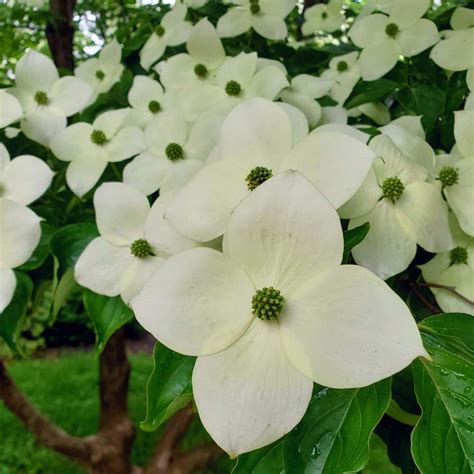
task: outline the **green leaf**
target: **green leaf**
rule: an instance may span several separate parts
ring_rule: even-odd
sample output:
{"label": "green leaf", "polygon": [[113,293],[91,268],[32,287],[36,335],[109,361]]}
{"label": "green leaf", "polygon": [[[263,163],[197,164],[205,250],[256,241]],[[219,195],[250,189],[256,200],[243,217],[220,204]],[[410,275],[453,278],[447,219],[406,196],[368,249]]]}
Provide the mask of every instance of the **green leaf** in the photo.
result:
{"label": "green leaf", "polygon": [[286,437],[284,447],[284,455],[286,474],[339,474],[343,472],[360,470],[368,463],[368,452],[369,440],[373,430],[387,409],[390,399],[390,391],[391,379],[386,379],[365,388],[340,390],[315,386],[312,399],[305,415],[297,427]]}
{"label": "green leaf", "polygon": [[56,230],[56,228],[42,221],[41,226],[41,237],[38,245],[29,259],[21,266],[17,268],[20,270],[29,271],[37,268],[41,266],[44,262],[49,254],[50,250],[50,242]]}
{"label": "green leaf", "polygon": [[401,474],[402,471],[390,461],[387,451],[387,447],[381,438],[379,438],[374,432],[370,440],[369,457],[369,464],[363,469],[362,474]]}
{"label": "green leaf", "polygon": [[140,425],[143,430],[148,431],[156,430],[160,425],[180,409],[187,405],[193,399],[191,381],[193,368],[195,363],[195,358],[176,353],[157,342],[154,351],[154,368],[150,376],[147,387],[147,404],[145,420]]}
{"label": "green leaf", "polygon": [[403,84],[387,79],[378,79],[378,80],[367,82],[360,81],[355,87],[350,97],[344,106],[346,109],[350,109],[366,103],[374,102],[386,97],[389,94],[400,88]]}
{"label": "green leaf", "polygon": [[53,318],[51,319],[55,320],[61,309],[64,306],[73,290],[78,286],[74,278],[74,272],[72,268],[69,268],[63,275],[59,281],[57,285],[54,293],[53,308],[52,314]]}
{"label": "green leaf", "polygon": [[239,456],[233,469],[231,474],[255,474],[284,473],[284,467],[283,448],[284,440],[281,440],[273,444],[246,454]]}
{"label": "green leaf", "polygon": [[425,359],[418,359],[413,366],[416,396],[422,409],[422,415],[413,432],[412,439],[412,453],[418,467],[423,474],[471,474],[474,469],[474,367],[473,346],[474,320],[472,316],[460,314],[444,314],[425,319],[420,326],[425,347],[432,358],[432,362]]}
{"label": "green leaf", "polygon": [[96,294],[91,291],[86,289],[84,292],[83,302],[87,312],[93,323],[96,335],[96,350],[99,354],[103,350],[109,338],[121,327],[133,318],[133,313],[130,308],[125,305],[120,296],[110,297]]}
{"label": "green leaf", "polygon": [[73,267],[80,255],[88,244],[99,235],[95,225],[88,223],[81,223],[66,226],[60,230],[52,237],[50,245],[53,253],[58,260],[59,264],[58,275],[63,275],[68,269]]}
{"label": "green leaf", "polygon": [[349,256],[352,249],[357,245],[362,242],[368,233],[370,229],[370,225],[368,222],[361,225],[350,230],[344,231],[344,248],[343,259],[342,263],[345,264],[349,262]]}
{"label": "green leaf", "polygon": [[19,271],[15,271],[17,283],[15,291],[11,302],[0,315],[0,335],[14,352],[21,354],[22,352],[19,344],[20,328],[20,324],[25,313],[32,294],[33,284],[29,276],[25,273]]}

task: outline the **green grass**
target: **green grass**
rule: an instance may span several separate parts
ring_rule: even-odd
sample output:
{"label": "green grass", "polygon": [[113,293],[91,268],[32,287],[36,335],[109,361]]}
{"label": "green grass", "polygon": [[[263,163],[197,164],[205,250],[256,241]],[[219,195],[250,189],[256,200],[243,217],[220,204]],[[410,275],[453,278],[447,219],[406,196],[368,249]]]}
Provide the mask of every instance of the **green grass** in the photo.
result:
{"label": "green grass", "polygon": [[[66,354],[58,358],[17,361],[8,364],[8,370],[20,388],[38,408],[52,420],[71,434],[81,436],[92,434],[97,431],[99,410],[98,387],[98,362],[95,354],[84,352]],[[84,474],[85,471],[61,455],[35,444],[35,439],[11,413],[0,402],[0,474]],[[129,393],[129,412],[137,427],[144,417],[146,406],[146,383],[153,366],[152,356],[147,354],[131,355],[132,370]],[[145,465],[160,435],[160,430],[152,433],[145,433],[138,428],[131,461],[138,465]],[[191,428],[188,436],[184,441],[184,447],[190,447],[206,440],[207,435],[198,421]],[[211,472],[229,473],[228,462],[223,462]]]}

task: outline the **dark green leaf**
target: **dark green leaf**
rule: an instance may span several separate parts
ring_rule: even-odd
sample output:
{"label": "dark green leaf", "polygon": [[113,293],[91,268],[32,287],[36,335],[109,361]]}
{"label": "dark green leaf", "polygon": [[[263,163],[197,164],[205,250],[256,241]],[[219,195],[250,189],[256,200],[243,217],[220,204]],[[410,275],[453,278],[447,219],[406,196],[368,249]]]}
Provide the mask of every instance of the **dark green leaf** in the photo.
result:
{"label": "dark green leaf", "polygon": [[140,425],[143,430],[148,431],[152,431],[156,429],[165,421],[180,409],[187,405],[192,399],[192,392],[191,379],[195,358],[179,354],[172,351],[161,344],[157,343],[154,350],[154,368],[149,379],[147,389],[147,403],[146,418]]}
{"label": "dark green leaf", "polygon": [[65,271],[74,266],[81,253],[85,248],[98,234],[97,228],[94,224],[86,223],[68,225],[56,232],[50,242],[51,250],[58,260],[59,264],[58,274],[63,275]]}
{"label": "dark green leaf", "polygon": [[284,472],[283,445],[285,441],[281,440],[271,445],[257,450],[256,450],[238,457],[234,468],[231,474],[266,474],[273,473],[278,474]]}
{"label": "dark green leaf", "polygon": [[362,242],[368,233],[370,229],[370,225],[368,222],[361,225],[350,230],[344,231],[344,248],[343,259],[342,263],[345,264],[349,262],[349,256],[352,249],[357,245]]}
{"label": "dark green leaf", "polygon": [[474,469],[474,349],[473,345],[474,321],[471,315],[453,314],[446,314],[427,318],[420,324],[424,344],[432,359],[432,363],[423,358],[415,361],[413,368],[417,399],[422,409],[422,415],[413,432],[412,439],[412,452],[418,467],[423,474],[453,473],[460,474],[471,474]]}
{"label": "dark green leaf", "polygon": [[359,82],[354,89],[351,96],[345,104],[345,108],[350,109],[359,106],[363,104],[377,101],[385,97],[398,89],[402,86],[400,83],[386,79],[378,79],[378,80],[367,82]]}
{"label": "dark green leaf", "polygon": [[33,283],[28,275],[19,271],[15,271],[17,283],[15,291],[11,302],[0,315],[0,334],[8,345],[14,352],[19,353],[23,352],[19,346],[20,324],[22,319],[25,314],[27,306],[31,298],[33,287]]}
{"label": "dark green leaf", "polygon": [[47,257],[49,253],[50,249],[50,242],[56,230],[56,228],[42,221],[41,226],[41,237],[38,245],[29,259],[20,267],[17,268],[20,270],[29,271],[35,269],[39,267],[43,264]]}
{"label": "dark green leaf", "polygon": [[382,439],[373,433],[370,440],[369,455],[369,464],[363,469],[362,474],[401,474],[401,470],[390,461],[387,452],[387,447]]}
{"label": "dark green leaf", "polygon": [[284,445],[284,455],[286,474],[340,474],[347,471],[359,471],[368,463],[368,448],[369,440],[373,430],[387,409],[390,399],[390,379],[386,379],[365,388],[338,390],[316,386],[308,410],[299,425],[286,437]]}
{"label": "dark green leaf", "polygon": [[93,323],[96,334],[96,349],[99,353],[103,350],[108,339],[121,327],[133,318],[133,313],[130,308],[125,305],[119,295],[113,298],[96,294],[89,290],[84,290],[84,304],[88,314]]}

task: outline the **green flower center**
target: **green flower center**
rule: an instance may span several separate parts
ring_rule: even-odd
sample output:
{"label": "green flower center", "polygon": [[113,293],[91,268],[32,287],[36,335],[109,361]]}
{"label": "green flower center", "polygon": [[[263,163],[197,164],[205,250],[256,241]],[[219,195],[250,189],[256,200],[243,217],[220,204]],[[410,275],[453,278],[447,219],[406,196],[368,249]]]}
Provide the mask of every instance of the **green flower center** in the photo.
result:
{"label": "green flower center", "polygon": [[195,66],[194,69],[195,74],[200,78],[204,78],[206,77],[208,72],[207,67],[203,64],[200,63]]}
{"label": "green flower center", "polygon": [[347,70],[348,69],[348,65],[346,61],[339,61],[337,65],[337,69],[339,72],[343,72]]}
{"label": "green flower center", "polygon": [[161,105],[158,101],[154,100],[151,100],[148,105],[148,108],[151,113],[154,114],[158,113],[161,109]]}
{"label": "green flower center", "polygon": [[95,144],[101,146],[105,144],[107,140],[106,136],[104,132],[100,130],[93,130],[90,137],[91,141]]}
{"label": "green flower center", "polygon": [[458,168],[453,167],[449,166],[445,166],[443,167],[442,167],[439,173],[439,179],[444,187],[448,186],[452,186],[458,183],[459,179],[459,172]]}
{"label": "green flower center", "polygon": [[273,176],[272,170],[265,167],[258,166],[252,169],[245,179],[247,183],[249,191],[253,191],[256,188],[261,184]]}
{"label": "green flower center", "polygon": [[143,239],[139,239],[134,241],[131,245],[130,250],[132,255],[138,258],[144,258],[152,254],[152,250],[151,246],[147,240]]}
{"label": "green flower center", "polygon": [[258,290],[252,299],[252,313],[257,317],[263,320],[271,320],[277,318],[280,314],[284,306],[285,302],[284,298],[279,290],[272,287],[267,287]]}
{"label": "green flower center", "polygon": [[453,265],[463,264],[467,264],[468,258],[468,253],[466,248],[460,247],[454,247],[450,252],[450,264]]}
{"label": "green flower center", "polygon": [[34,99],[38,105],[47,105],[48,101],[48,96],[46,92],[42,91],[37,91],[35,94]]}
{"label": "green flower center", "polygon": [[225,87],[225,92],[230,96],[238,96],[240,93],[242,89],[241,90],[241,86],[237,81],[231,80],[229,81],[228,81]]}
{"label": "green flower center", "polygon": [[163,27],[160,25],[158,25],[155,29],[155,34],[159,36],[160,37],[164,35],[165,31],[164,27]]}
{"label": "green flower center", "polygon": [[386,26],[385,31],[386,35],[392,38],[395,38],[399,32],[399,28],[397,24],[393,23],[390,23]]}
{"label": "green flower center", "polygon": [[256,1],[251,2],[250,7],[250,12],[255,15],[256,13],[257,15],[260,11],[260,5],[258,4],[258,0]]}
{"label": "green flower center", "polygon": [[401,180],[397,177],[392,177],[384,180],[382,185],[383,197],[390,200],[394,203],[401,197],[405,188]]}
{"label": "green flower center", "polygon": [[322,19],[327,19],[328,15],[327,12],[323,12],[321,15]]}
{"label": "green flower center", "polygon": [[165,153],[168,159],[172,160],[170,161],[174,161],[185,158],[184,157],[184,153],[183,149],[180,144],[174,143],[169,143],[165,149]]}
{"label": "green flower center", "polygon": [[97,70],[95,74],[96,78],[101,81],[105,78],[105,73],[101,70]]}

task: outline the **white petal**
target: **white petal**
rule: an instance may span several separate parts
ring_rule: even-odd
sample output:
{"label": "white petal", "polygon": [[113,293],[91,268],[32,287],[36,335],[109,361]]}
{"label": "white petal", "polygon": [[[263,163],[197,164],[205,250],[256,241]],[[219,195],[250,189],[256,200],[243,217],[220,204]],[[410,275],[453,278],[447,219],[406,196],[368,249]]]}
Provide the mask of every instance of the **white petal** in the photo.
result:
{"label": "white petal", "polygon": [[182,3],[177,3],[172,9],[172,10],[165,14],[162,19],[161,24],[165,29],[169,29],[174,27],[179,24],[185,19],[187,12],[187,7]]}
{"label": "white petal", "polygon": [[42,195],[50,185],[53,175],[51,169],[41,159],[28,155],[22,155],[11,161],[4,171],[3,179],[5,188],[6,186],[4,197],[18,202],[22,204],[27,205],[34,201]]}
{"label": "white petal", "polygon": [[318,77],[313,76],[306,74],[301,74],[291,79],[291,87],[293,91],[302,94],[306,95],[314,99],[322,97],[328,94],[332,86],[334,81]]}
{"label": "white petal", "polygon": [[385,28],[390,22],[387,16],[380,14],[375,14],[362,18],[355,22],[349,32],[349,36],[356,46],[363,48],[369,47],[380,43],[385,40],[387,36],[385,32]]}
{"label": "white petal", "polygon": [[420,19],[408,28],[401,30],[397,36],[396,40],[400,48],[401,54],[407,57],[410,57],[418,54],[430,47],[439,41],[439,35],[436,26],[432,21],[425,19]]}
{"label": "white petal", "polygon": [[182,189],[186,183],[192,179],[203,166],[203,162],[195,159],[186,159],[184,160],[180,160],[172,165],[168,170],[168,172],[164,178],[160,188],[160,193],[166,193]]}
{"label": "white petal", "polygon": [[87,83],[80,79],[73,76],[65,76],[56,81],[51,90],[50,95],[51,107],[58,110],[67,117],[72,115],[80,111],[86,106],[92,95],[92,88]]}
{"label": "white petal", "polygon": [[313,182],[332,204],[336,209],[345,203],[361,186],[373,162],[375,155],[367,146],[356,139],[344,134],[313,132],[308,137],[294,147],[285,162],[286,168],[298,170]]}
{"label": "white petal", "polygon": [[63,161],[70,161],[84,157],[87,157],[95,153],[100,153],[104,160],[106,156],[103,150],[95,146],[91,141],[91,135],[93,131],[93,127],[89,124],[80,122],[71,125],[55,135],[50,144],[50,148],[57,158]]}
{"label": "white petal", "polygon": [[474,26],[474,12],[471,8],[459,7],[454,10],[454,11],[451,17],[450,22],[451,27],[455,30],[466,29]]}
{"label": "white petal", "polygon": [[27,115],[21,122],[21,128],[24,134],[29,138],[45,146],[48,146],[52,138],[66,127],[67,123],[67,118],[63,115],[58,115],[46,109],[39,109],[35,112]]}
{"label": "white petal", "polygon": [[453,247],[453,243],[448,220],[448,209],[446,203],[442,197],[438,186],[430,183],[414,182],[407,185],[401,197],[396,203],[399,219],[406,232],[422,247],[427,251],[435,253],[448,250]]}
{"label": "white petal", "polygon": [[114,245],[129,245],[135,240],[143,238],[146,219],[147,219],[150,208],[148,200],[144,194],[126,183],[111,182],[102,184],[97,190],[94,195],[94,203],[97,225],[102,237]]}
{"label": "white petal", "polygon": [[32,211],[23,205],[5,198],[0,198],[0,268],[14,268],[21,265],[27,261],[38,244],[41,235],[40,218]]}
{"label": "white petal", "polygon": [[108,140],[112,139],[120,130],[122,128],[123,124],[131,110],[130,108],[122,108],[101,113],[93,122],[93,128],[104,132]]}
{"label": "white petal", "polygon": [[217,25],[217,31],[220,37],[232,37],[237,36],[244,33],[250,29],[251,25],[251,16],[250,12],[242,10],[238,8],[230,8],[224,15],[219,18]]}
{"label": "white petal", "polygon": [[322,132],[337,133],[342,133],[350,136],[358,140],[363,144],[367,144],[370,137],[368,134],[352,126],[346,124],[338,123],[329,123],[320,126],[314,131],[318,133]]}
{"label": "white petal", "polygon": [[390,376],[406,367],[418,356],[426,356],[416,324],[407,306],[385,283],[366,269],[351,264],[330,269],[318,275],[299,292],[286,302],[285,308],[279,319],[282,333],[282,339],[287,356],[298,369],[317,383],[334,388],[349,388],[366,386]]}
{"label": "white petal", "polygon": [[429,57],[439,66],[450,71],[462,71],[474,67],[474,56],[472,53],[472,45],[474,42],[474,28],[468,28],[470,29],[456,31],[446,39],[439,42],[432,50]]}
{"label": "white petal", "polygon": [[171,203],[166,213],[166,218],[184,235],[192,239],[203,242],[209,241],[223,234],[231,214],[244,197],[249,193],[245,179],[249,171],[226,161],[218,161],[204,167],[199,173],[178,192],[175,198]]}
{"label": "white petal", "polygon": [[75,280],[82,286],[102,295],[111,296],[109,297],[120,295],[120,284],[123,274],[134,259],[128,247],[121,247],[113,245],[101,237],[99,237],[91,241],[80,256],[75,266],[74,271]]}
{"label": "white petal", "polygon": [[456,140],[456,144],[461,154],[467,158],[474,158],[474,136],[473,132],[474,128],[474,108],[473,110],[455,111],[454,135]]}
{"label": "white petal", "polygon": [[147,109],[151,100],[159,101],[160,105],[163,97],[163,89],[159,82],[152,79],[146,76],[134,76],[133,84],[128,95],[128,100],[131,106],[138,108],[143,108]]}
{"label": "white petal", "polygon": [[34,95],[38,91],[42,91],[48,93],[59,78],[57,70],[52,60],[45,55],[32,50],[29,50],[18,62],[15,69],[16,85],[18,88],[27,90]]}
{"label": "white petal", "polygon": [[[396,125],[402,128],[408,133],[416,136],[425,141],[425,133],[421,121],[422,116],[413,116],[409,115],[399,117],[391,122],[390,125]],[[385,131],[389,129],[389,126],[383,128],[384,133],[391,134]],[[395,137],[391,137],[394,141],[395,141]]]}
{"label": "white petal", "polygon": [[8,306],[12,299],[16,288],[16,278],[14,273],[11,269],[5,268],[0,268],[0,317],[4,309]]}
{"label": "white petal", "polygon": [[258,288],[273,286],[282,291],[283,295],[288,294],[304,282],[316,272],[339,264],[342,258],[343,238],[339,218],[335,210],[322,194],[302,175],[294,171],[286,171],[275,176],[255,189],[236,209],[232,215],[225,236],[225,247],[228,254],[243,266]]}
{"label": "white petal", "polygon": [[170,46],[177,46],[182,44],[186,42],[192,29],[192,24],[188,22],[184,21],[176,25],[172,28],[167,30],[165,35],[167,44]]}
{"label": "white petal", "polygon": [[294,106],[284,102],[276,102],[276,104],[286,112],[290,120],[292,128],[292,141],[293,145],[300,142],[302,140],[308,135],[309,130],[308,121],[306,117],[302,111],[298,108]]}
{"label": "white petal", "polygon": [[280,95],[280,97],[283,101],[296,107],[302,111],[305,115],[307,119],[308,123],[311,127],[315,127],[320,120],[321,116],[321,107],[318,102],[311,98],[305,95],[298,93],[293,92],[289,90],[283,90]]}
{"label": "white petal", "polygon": [[187,42],[187,49],[189,53],[198,63],[202,63],[209,69],[217,68],[225,59],[225,51],[215,28],[206,18],[202,18],[192,29]]}
{"label": "white petal", "polygon": [[10,162],[10,157],[9,153],[7,149],[4,144],[0,142],[0,177],[4,175],[3,174]]}
{"label": "white petal", "polygon": [[156,116],[150,121],[145,130],[145,144],[149,150],[158,155],[164,155],[167,146],[171,143],[175,143],[183,146],[188,138],[189,130],[182,116],[176,112],[172,111],[164,111]]}
{"label": "white petal", "polygon": [[327,107],[322,107],[321,113],[322,112],[320,124],[334,123],[343,124],[347,124],[348,118],[348,114],[345,108],[341,106],[329,106]]}
{"label": "white petal", "polygon": [[99,59],[102,67],[103,67],[106,73],[116,68],[116,66],[120,63],[121,59],[122,51],[122,46],[118,42],[115,37],[112,41],[103,47],[99,54]]}
{"label": "white petal", "polygon": [[195,248],[181,252],[163,263],[154,274],[139,295],[133,299],[131,305],[140,324],[161,342],[175,351],[190,355],[212,354],[224,349],[237,340],[249,325],[253,317],[251,313],[251,299],[255,292],[255,288],[246,273],[230,259],[221,253],[207,248]]}
{"label": "white petal", "polygon": [[253,15],[251,18],[251,23],[253,28],[257,33],[266,38],[273,40],[284,40],[287,36],[288,32],[287,28],[286,23],[282,18],[277,16],[263,15]]}
{"label": "white petal", "polygon": [[371,225],[369,232],[362,242],[353,248],[352,254],[356,262],[372,271],[382,279],[386,279],[405,270],[416,256],[416,242],[402,228],[397,217],[397,210],[393,204],[383,198],[369,214],[350,221],[349,226],[350,230],[367,222]]}
{"label": "white petal", "polygon": [[143,258],[135,258],[126,269],[121,276],[120,285],[120,294],[124,302],[128,304],[134,297],[138,295],[150,279],[152,275],[163,262],[162,258],[151,256]]}
{"label": "white petal", "polygon": [[263,166],[271,168],[275,173],[292,147],[291,123],[286,113],[273,103],[264,99],[254,98],[239,105],[226,117],[221,128],[219,147],[223,159],[232,161],[242,166],[247,166],[249,170],[256,166]]}
{"label": "white petal", "polygon": [[390,112],[387,106],[380,102],[373,102],[371,103],[367,103],[363,104],[358,107],[360,111],[365,115],[372,119],[373,121],[379,125],[383,125],[387,124],[390,120]]}
{"label": "white petal", "polygon": [[289,83],[285,75],[281,70],[282,69],[272,66],[268,66],[259,70],[258,70],[247,88],[244,92],[244,98],[257,97],[264,98],[270,100],[274,100],[278,95],[282,89],[289,86]]}
{"label": "white petal", "polygon": [[108,162],[116,162],[124,160],[138,154],[143,151],[145,147],[143,131],[139,128],[135,126],[130,126],[122,129],[113,137],[111,141],[106,144],[105,148],[108,154]]}
{"label": "white petal", "polygon": [[81,159],[77,159],[71,162],[68,167],[66,173],[66,181],[70,189],[79,197],[81,197],[93,188],[100,178],[107,165],[106,161],[102,159],[97,159],[97,155],[90,157],[82,157]]}
{"label": "white petal", "polygon": [[140,64],[145,70],[149,70],[152,65],[161,58],[166,48],[166,43],[164,37],[160,37],[153,32],[141,50],[139,54],[140,58]]}
{"label": "white petal", "polygon": [[23,115],[23,111],[20,103],[17,98],[3,90],[0,90],[0,128],[3,128],[21,119]]}
{"label": "white petal", "polygon": [[233,458],[243,453],[254,450],[272,443],[286,434],[300,421],[306,411],[311,398],[312,382],[297,371],[286,358],[280,339],[280,331],[277,323],[260,321],[256,319],[248,330],[239,340],[226,350],[214,355],[198,358],[193,373],[193,391],[199,415],[204,426],[215,442]]}
{"label": "white petal", "polygon": [[219,85],[223,87],[227,84],[227,82],[232,80],[238,82],[244,90],[249,85],[256,71],[257,61],[257,53],[241,53],[234,57],[227,58],[223,65],[217,70],[216,80]]}
{"label": "white petal", "polygon": [[376,43],[365,47],[360,54],[359,63],[362,78],[367,81],[379,79],[392,69],[397,64],[399,52],[396,42],[392,39],[388,38]]}
{"label": "white petal", "polygon": [[[388,12],[390,15],[390,21],[396,23],[402,30],[416,23],[419,18],[421,18],[428,9],[430,5],[430,0],[397,0],[390,2]],[[421,31],[420,34],[424,34]]]}

